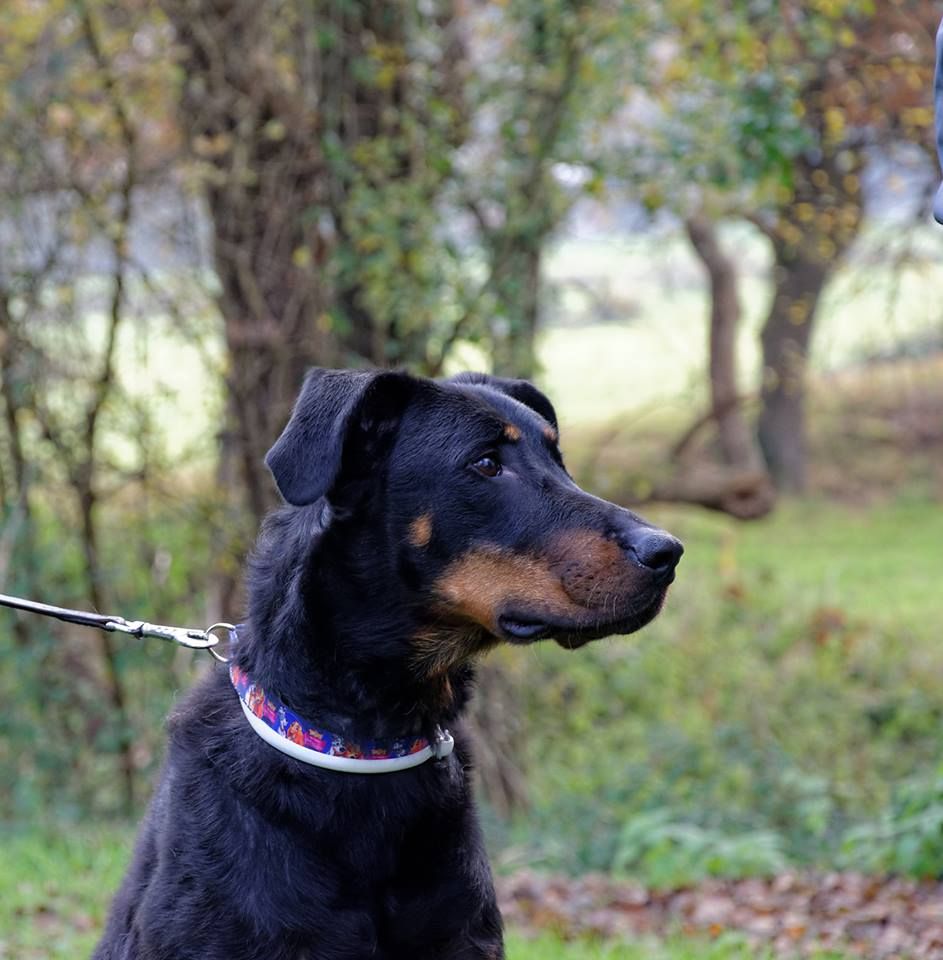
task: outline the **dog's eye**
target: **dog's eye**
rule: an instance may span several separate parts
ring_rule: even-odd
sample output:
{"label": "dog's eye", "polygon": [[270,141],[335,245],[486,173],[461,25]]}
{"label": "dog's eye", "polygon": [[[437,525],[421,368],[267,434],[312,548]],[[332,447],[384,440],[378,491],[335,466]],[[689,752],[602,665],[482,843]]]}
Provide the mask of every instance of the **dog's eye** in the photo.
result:
{"label": "dog's eye", "polygon": [[496,456],[492,455],[485,455],[474,462],[472,466],[477,472],[486,477],[493,478],[498,476],[502,471],[502,467]]}

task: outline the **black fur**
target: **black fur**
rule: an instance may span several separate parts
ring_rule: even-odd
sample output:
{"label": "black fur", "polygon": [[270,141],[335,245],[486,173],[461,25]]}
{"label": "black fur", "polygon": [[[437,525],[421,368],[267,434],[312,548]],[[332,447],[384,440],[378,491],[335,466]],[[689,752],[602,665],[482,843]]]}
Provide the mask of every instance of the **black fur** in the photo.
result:
{"label": "black fur", "polygon": [[[350,740],[430,733],[438,723],[453,730],[457,747],[450,758],[392,774],[351,774],[324,770],[290,759],[257,737],[247,724],[225,669],[219,666],[178,705],[169,721],[169,748],[163,774],[140,832],[135,854],[94,957],[98,960],[360,960],[497,960],[503,956],[501,922],[471,794],[469,749],[458,719],[470,693],[472,666],[464,655],[434,677],[416,665],[416,638],[429,630],[447,653],[451,634],[484,648],[498,639],[516,641],[515,629],[453,623],[436,603],[437,584],[456,559],[481,546],[529,555],[556,530],[591,529],[625,551],[634,587],[587,624],[548,623],[543,631],[574,647],[596,636],[637,628],[657,613],[681,547],[630,513],[581,492],[569,478],[546,427],[557,420],[548,399],[529,384],[474,375],[437,383],[400,374],[315,371],[309,375],[288,426],[266,459],[289,506],[269,517],[249,570],[249,611],[235,654],[238,664],[289,708]],[[485,453],[506,459],[503,478],[487,479],[475,465]],[[429,539],[417,543],[410,526],[422,514],[431,518]],[[653,536],[674,558],[651,560]],[[523,435],[512,444],[500,438],[509,422]]]}

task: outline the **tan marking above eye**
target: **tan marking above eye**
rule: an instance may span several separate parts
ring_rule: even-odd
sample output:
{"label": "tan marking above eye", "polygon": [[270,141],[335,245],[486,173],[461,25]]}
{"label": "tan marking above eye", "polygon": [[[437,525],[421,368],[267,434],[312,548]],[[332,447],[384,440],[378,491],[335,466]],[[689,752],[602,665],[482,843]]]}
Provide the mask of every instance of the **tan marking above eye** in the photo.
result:
{"label": "tan marking above eye", "polygon": [[408,537],[411,544],[418,548],[424,548],[429,544],[432,534],[432,519],[430,514],[426,513],[419,516],[410,524]]}
{"label": "tan marking above eye", "polygon": [[506,439],[511,442],[515,442],[519,441],[522,435],[521,429],[512,424],[506,424],[503,429],[503,434]]}
{"label": "tan marking above eye", "polygon": [[559,439],[559,435],[557,430],[551,426],[544,427],[542,432],[544,437],[552,444],[557,444]]}

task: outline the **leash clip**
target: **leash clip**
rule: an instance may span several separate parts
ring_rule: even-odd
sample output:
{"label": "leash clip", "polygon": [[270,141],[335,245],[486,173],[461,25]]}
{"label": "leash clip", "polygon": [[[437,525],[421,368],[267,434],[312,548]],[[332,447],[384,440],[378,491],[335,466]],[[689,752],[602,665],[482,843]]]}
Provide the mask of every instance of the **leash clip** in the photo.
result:
{"label": "leash clip", "polygon": [[235,629],[231,623],[217,623],[203,630],[191,628],[182,628],[140,621],[129,621],[123,618],[116,617],[108,620],[104,625],[104,629],[113,632],[118,632],[141,638],[154,638],[176,643],[191,649],[205,649],[216,659],[222,662],[228,662],[228,658],[223,656],[214,649],[219,644],[223,631],[227,636]]}

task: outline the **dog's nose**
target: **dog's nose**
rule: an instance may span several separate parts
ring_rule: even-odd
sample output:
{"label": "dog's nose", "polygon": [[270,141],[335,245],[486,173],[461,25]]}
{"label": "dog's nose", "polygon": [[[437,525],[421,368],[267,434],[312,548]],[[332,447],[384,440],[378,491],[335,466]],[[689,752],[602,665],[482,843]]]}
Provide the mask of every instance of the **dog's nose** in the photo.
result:
{"label": "dog's nose", "polygon": [[685,549],[679,540],[666,532],[657,528],[639,527],[621,539],[624,547],[634,555],[640,564],[652,570],[656,575],[663,576],[673,572]]}

